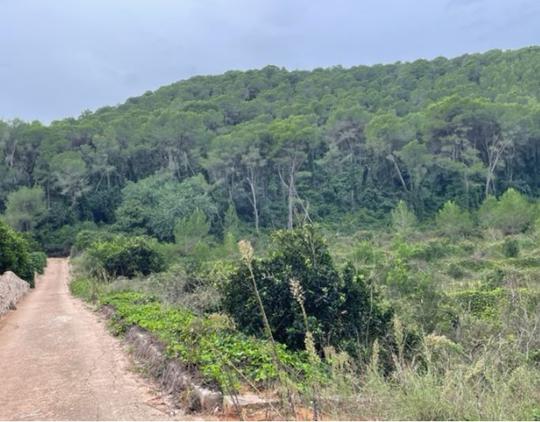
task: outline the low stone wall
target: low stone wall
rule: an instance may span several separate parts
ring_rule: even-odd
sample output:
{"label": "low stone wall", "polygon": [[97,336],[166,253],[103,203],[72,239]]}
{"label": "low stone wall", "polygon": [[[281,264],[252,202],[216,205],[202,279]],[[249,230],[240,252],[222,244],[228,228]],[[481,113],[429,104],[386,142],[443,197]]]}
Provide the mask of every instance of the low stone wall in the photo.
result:
{"label": "low stone wall", "polygon": [[187,410],[193,412],[199,412],[201,411],[215,413],[221,410],[223,405],[223,396],[221,392],[202,387],[197,381],[195,374],[179,362],[175,360],[168,359],[165,355],[162,344],[158,341],[149,333],[138,327],[135,326],[130,328],[126,334],[125,339],[132,347],[132,351],[134,356],[139,362],[143,363],[144,368],[154,377],[159,381],[164,391],[178,398],[181,405]]}
{"label": "low stone wall", "polygon": [[1,275],[0,276],[0,317],[10,310],[16,309],[16,304],[26,293],[29,289],[29,284],[25,281],[21,279],[11,271],[8,271]]}

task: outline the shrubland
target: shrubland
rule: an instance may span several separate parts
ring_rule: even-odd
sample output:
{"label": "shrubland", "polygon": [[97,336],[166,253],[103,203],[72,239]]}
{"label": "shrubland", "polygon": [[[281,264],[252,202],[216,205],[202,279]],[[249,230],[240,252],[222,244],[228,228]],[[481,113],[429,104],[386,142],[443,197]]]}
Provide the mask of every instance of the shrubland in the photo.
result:
{"label": "shrubland", "polygon": [[[489,197],[481,208],[467,213],[452,203],[445,204],[431,222],[419,221],[405,203],[398,204],[387,229],[366,227],[354,233],[336,234],[335,226],[300,224],[294,229],[252,235],[252,242],[242,240],[239,252],[229,254],[222,252],[232,240],[214,237],[205,230],[187,230],[206,243],[205,254],[172,243],[161,247],[178,251],[175,258],[159,273],[103,280],[88,278],[83,265],[79,265],[80,278],[72,284],[73,292],[100,303],[114,306],[118,312],[113,324],[118,333],[133,323],[147,329],[164,342],[170,355],[198,369],[204,381],[228,393],[248,390],[275,394],[281,401],[275,412],[282,417],[298,416],[303,408],[319,417],[344,418],[364,417],[394,419],[534,419],[539,415],[540,343],[539,235],[535,228],[537,205],[516,192],[511,193],[529,217],[529,224],[519,223],[516,230],[508,231],[512,215],[505,217],[505,195],[495,201]],[[479,217],[486,211],[499,216],[489,225]],[[77,259],[83,263],[92,247],[90,242]],[[465,223],[467,230],[455,229],[448,221]]]}

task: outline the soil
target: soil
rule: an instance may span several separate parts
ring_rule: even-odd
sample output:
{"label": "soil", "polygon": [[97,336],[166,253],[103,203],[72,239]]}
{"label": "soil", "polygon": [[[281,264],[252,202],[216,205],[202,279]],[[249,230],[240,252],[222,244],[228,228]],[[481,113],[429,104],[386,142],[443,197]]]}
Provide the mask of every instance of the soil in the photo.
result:
{"label": "soil", "polygon": [[17,310],[10,312],[0,320],[0,420],[146,420],[187,419],[182,413],[175,414],[155,385],[135,371],[133,364],[120,341],[109,334],[103,321],[82,302],[72,297],[68,289],[69,267],[67,259],[55,258],[49,260],[45,274],[37,279],[36,287],[17,306]]}

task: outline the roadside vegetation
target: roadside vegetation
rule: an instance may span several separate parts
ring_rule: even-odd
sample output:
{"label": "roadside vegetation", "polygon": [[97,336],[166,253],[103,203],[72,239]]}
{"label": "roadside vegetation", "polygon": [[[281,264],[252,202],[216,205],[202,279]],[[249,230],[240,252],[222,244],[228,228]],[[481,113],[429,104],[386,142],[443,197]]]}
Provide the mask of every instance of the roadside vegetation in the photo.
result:
{"label": "roadside vegetation", "polygon": [[[166,345],[168,355],[198,370],[204,382],[229,394],[250,391],[280,398],[276,415],[286,418],[306,414],[336,418],[435,419],[534,419],[539,417],[540,365],[540,259],[537,204],[511,190],[495,200],[489,198],[475,213],[448,203],[430,221],[420,222],[405,203],[399,203],[388,218],[388,229],[370,228],[338,234],[334,226],[301,225],[295,229],[253,236],[253,244],[243,239],[238,249],[223,253],[241,237],[223,239],[193,238],[189,243],[205,242],[205,249],[194,248],[188,253],[179,253],[186,239],[177,244],[147,242],[164,260],[162,271],[117,278],[115,272],[89,276],[87,267],[98,268],[92,250],[112,234],[81,232],[76,243],[79,277],[71,284],[72,292],[91,301],[117,309],[111,326],[119,334],[134,323],[152,333]],[[145,260],[133,254],[133,258],[145,269]],[[517,204],[522,208],[517,214],[512,206]]]}
{"label": "roadside vegetation", "polygon": [[6,271],[11,271],[15,273],[30,284],[30,287],[35,287],[35,273],[42,274],[46,265],[47,256],[34,241],[17,232],[4,222],[0,221],[0,275]]}

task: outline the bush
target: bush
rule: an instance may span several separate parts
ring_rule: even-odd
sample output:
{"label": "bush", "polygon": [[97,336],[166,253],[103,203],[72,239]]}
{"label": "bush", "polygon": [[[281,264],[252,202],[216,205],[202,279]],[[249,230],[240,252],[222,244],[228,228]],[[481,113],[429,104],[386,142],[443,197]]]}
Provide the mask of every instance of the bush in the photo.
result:
{"label": "bush", "polygon": [[90,275],[102,278],[124,276],[130,278],[138,274],[147,275],[154,272],[162,271],[165,267],[164,260],[161,254],[157,251],[155,241],[144,237],[135,237],[117,236],[113,239],[108,241],[98,241],[92,244],[87,250],[86,255],[88,260],[87,265]]}
{"label": "bush", "polygon": [[11,228],[0,220],[0,274],[10,270],[29,283],[32,288],[34,287],[34,267],[31,261],[28,244],[22,236]]}
{"label": "bush", "polygon": [[470,234],[473,227],[472,221],[469,213],[467,210],[463,210],[452,201],[449,201],[444,204],[443,208],[439,210],[436,219],[437,226],[442,233],[447,236],[453,238]]}
{"label": "bush", "polygon": [[30,262],[34,272],[42,275],[47,264],[47,256],[45,253],[41,252],[32,252],[29,254]]}
{"label": "bush", "polygon": [[74,255],[83,252],[89,248],[93,244],[100,241],[110,241],[114,239],[117,235],[108,231],[94,230],[81,230],[76,236],[73,244],[72,253]]}
{"label": "bush", "polygon": [[462,266],[455,262],[451,262],[448,266],[446,273],[451,277],[455,279],[462,279],[466,274],[466,272]]}
{"label": "bush", "polygon": [[190,215],[180,219],[175,225],[174,232],[175,243],[179,245],[184,255],[188,255],[195,249],[197,245],[203,242],[208,235],[210,228],[210,223],[205,213],[199,209],[195,209]]}
{"label": "bush", "polygon": [[505,240],[502,246],[503,253],[505,257],[511,258],[515,258],[519,256],[520,249],[519,242],[515,239],[505,239]]}
{"label": "bush", "polygon": [[263,335],[263,327],[261,314],[253,285],[254,279],[275,339],[294,349],[303,349],[306,329],[304,317],[298,300],[291,291],[291,283],[294,279],[300,286],[302,301],[308,320],[309,329],[319,346],[329,344],[337,345],[345,339],[356,338],[371,340],[384,332],[390,313],[384,311],[378,302],[378,297],[371,284],[349,267],[343,275],[337,271],[324,241],[310,225],[296,230],[279,231],[274,234],[274,250],[270,257],[262,260],[256,259],[245,261],[236,272],[231,275],[224,288],[224,307],[234,319],[242,330],[249,334]]}
{"label": "bush", "polygon": [[500,230],[505,234],[513,234],[525,231],[528,227],[532,225],[534,220],[535,212],[534,206],[530,204],[522,194],[513,189],[509,189],[497,200],[492,197],[487,197],[479,210],[480,221],[483,226],[495,228]]}
{"label": "bush", "polygon": [[473,315],[479,318],[489,319],[497,317],[500,310],[499,306],[501,302],[505,297],[505,291],[499,287],[492,290],[478,289],[471,289],[459,291],[451,294],[458,304]]}
{"label": "bush", "polygon": [[410,234],[414,229],[417,223],[417,220],[414,212],[409,209],[406,203],[401,199],[395,209],[391,211],[392,226],[396,233],[401,236],[406,236]]}

